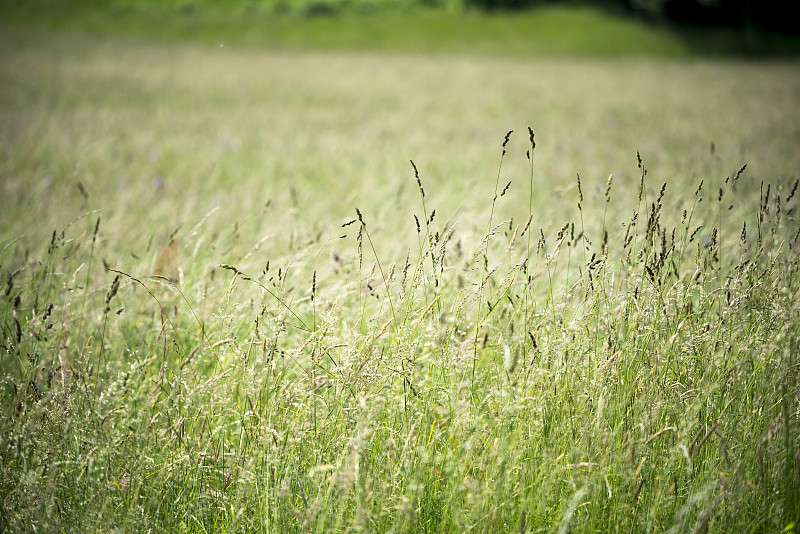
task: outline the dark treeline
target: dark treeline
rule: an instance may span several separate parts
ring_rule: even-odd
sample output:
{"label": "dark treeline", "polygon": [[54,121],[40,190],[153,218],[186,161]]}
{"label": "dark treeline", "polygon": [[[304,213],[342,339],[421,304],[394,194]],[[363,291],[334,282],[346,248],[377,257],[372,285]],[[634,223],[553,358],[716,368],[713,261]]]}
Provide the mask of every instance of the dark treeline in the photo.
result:
{"label": "dark treeline", "polygon": [[[651,19],[692,26],[739,28],[748,31],[758,29],[796,34],[800,33],[800,26],[793,14],[793,3],[782,0],[583,0],[585,4],[598,5],[608,9],[633,13]],[[488,10],[507,10],[524,9],[544,5],[569,3],[569,0],[465,0],[468,6]]]}

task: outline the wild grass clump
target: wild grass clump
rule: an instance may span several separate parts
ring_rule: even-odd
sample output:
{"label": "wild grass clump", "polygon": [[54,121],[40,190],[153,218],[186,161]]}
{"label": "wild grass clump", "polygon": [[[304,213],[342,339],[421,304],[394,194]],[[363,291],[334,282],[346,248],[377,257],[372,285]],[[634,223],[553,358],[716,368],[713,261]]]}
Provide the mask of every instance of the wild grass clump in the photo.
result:
{"label": "wild grass clump", "polygon": [[[799,392],[800,307],[798,303],[797,182],[758,182],[742,166],[726,178],[706,176],[693,192],[672,192],[669,181],[653,183],[640,157],[637,191],[618,191],[611,175],[590,195],[586,180],[576,177],[575,212],[554,227],[543,227],[533,209],[535,141],[528,129],[530,176],[506,178],[502,164],[513,132],[506,134],[486,220],[465,225],[436,211],[422,165],[411,163],[409,180],[419,189],[419,205],[397,207],[407,212],[409,238],[383,234],[370,210],[360,206],[329,235],[297,225],[286,251],[268,259],[258,243],[248,254],[203,253],[204,244],[225,238],[200,223],[180,241],[169,240],[133,273],[104,259],[108,242],[100,217],[91,212],[32,250],[19,241],[4,244],[0,256],[3,270],[0,459],[3,527],[11,531],[316,532],[549,532],[714,531],[761,532],[788,529],[800,515]],[[503,218],[503,204],[511,194],[530,197],[530,211],[522,222]]]}

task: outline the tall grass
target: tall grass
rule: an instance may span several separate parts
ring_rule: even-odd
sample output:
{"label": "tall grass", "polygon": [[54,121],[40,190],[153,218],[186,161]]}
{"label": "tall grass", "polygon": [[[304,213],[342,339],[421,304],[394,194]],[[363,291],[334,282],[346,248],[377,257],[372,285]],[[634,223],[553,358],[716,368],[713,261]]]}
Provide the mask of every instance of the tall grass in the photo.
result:
{"label": "tall grass", "polygon": [[[618,192],[611,177],[590,196],[585,178],[573,189],[576,210],[554,224],[544,223],[531,206],[524,220],[504,219],[502,207],[512,195],[533,196],[536,155],[532,129],[526,150],[530,175],[509,175],[500,163],[493,191],[485,191],[486,220],[461,222],[457,213],[439,212],[423,165],[408,166],[408,183],[419,190],[419,204],[395,206],[406,219],[406,237],[380,231],[377,206],[353,206],[353,215],[321,230],[305,226],[301,216],[279,231],[293,234],[284,252],[267,260],[256,242],[245,256],[225,253],[226,235],[200,215],[194,227],[151,249],[150,269],[132,273],[104,259],[114,235],[105,233],[102,216],[90,211],[31,249],[16,240],[2,244],[2,416],[0,422],[2,524],[8,531],[299,532],[499,532],[694,531],[771,532],[790,529],[800,515],[798,435],[798,331],[797,180],[754,180],[740,161],[729,176],[707,176],[692,193],[675,192],[638,160],[638,190]],[[514,149],[507,135],[497,155]]]}
{"label": "tall grass", "polygon": [[[797,519],[796,208],[797,70],[790,63],[558,62],[357,54],[316,54],[132,43],[113,39],[16,31],[0,33],[9,53],[0,75],[0,346],[0,525],[8,531],[577,531],[777,531]],[[536,148],[532,132],[501,135],[522,116],[537,118]]]}

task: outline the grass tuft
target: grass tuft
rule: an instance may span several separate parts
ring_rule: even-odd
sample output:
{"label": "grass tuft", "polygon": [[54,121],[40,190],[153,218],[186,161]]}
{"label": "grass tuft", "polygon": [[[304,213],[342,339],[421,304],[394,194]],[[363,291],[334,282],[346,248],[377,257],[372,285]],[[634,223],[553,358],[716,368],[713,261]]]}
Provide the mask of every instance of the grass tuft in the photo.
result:
{"label": "grass tuft", "polygon": [[[578,188],[581,237],[570,220],[558,229],[541,227],[538,248],[523,240],[519,226],[490,219],[467,256],[451,248],[454,239],[470,248],[457,224],[436,231],[432,209],[416,257],[406,254],[402,280],[394,274],[400,258],[384,257],[358,208],[358,239],[327,266],[323,251],[338,240],[315,243],[316,254],[275,258],[279,275],[252,277],[231,264],[218,264],[233,277],[206,284],[202,298],[215,303],[210,314],[189,280],[157,287],[112,267],[76,276],[87,262],[97,263],[99,222],[54,232],[34,261],[9,244],[1,257],[7,273],[0,319],[3,327],[2,456],[3,525],[10,530],[95,530],[111,523],[127,530],[246,531],[592,531],[617,529],[773,531],[789,526],[800,511],[797,481],[800,317],[794,297],[799,282],[795,226],[797,180],[769,184],[755,195],[735,188],[746,168],[721,181],[720,203],[699,203],[700,188],[687,198],[672,198],[665,183],[652,194],[640,156],[641,194],[631,199],[635,217],[608,226],[611,178],[596,206]],[[636,215],[649,195],[652,199],[645,226]],[[747,224],[760,229],[757,243],[747,243]],[[735,196],[739,208],[730,217],[725,206]],[[590,228],[602,228],[602,240],[585,236]],[[505,197],[494,189],[492,213]],[[586,256],[570,253],[578,245]]]}

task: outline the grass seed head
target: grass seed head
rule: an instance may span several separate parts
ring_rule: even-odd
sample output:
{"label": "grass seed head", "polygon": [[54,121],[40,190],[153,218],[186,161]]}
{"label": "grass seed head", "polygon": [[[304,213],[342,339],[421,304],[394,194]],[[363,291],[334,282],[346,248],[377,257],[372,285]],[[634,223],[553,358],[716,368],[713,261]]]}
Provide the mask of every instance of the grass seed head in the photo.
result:
{"label": "grass seed head", "polygon": [[529,229],[532,219],[532,214],[531,214],[528,219],[520,235],[520,237],[524,236],[528,229]]}
{"label": "grass seed head", "polygon": [[695,192],[695,196],[698,196],[702,190],[704,183],[704,179],[701,179],[697,188]]}
{"label": "grass seed head", "polygon": [[641,157],[639,152],[637,150],[637,156],[638,166],[641,172],[639,192],[638,196],[638,200],[640,203],[643,197],[645,179],[647,174],[647,168],[643,165]]}
{"label": "grass seed head", "polygon": [[731,185],[735,184],[735,183],[740,177],[746,168],[748,164],[743,164],[734,176],[733,181]]}
{"label": "grass seed head", "polygon": [[422,196],[424,199],[425,195],[424,190],[422,186],[421,181],[418,170],[413,160],[409,160],[414,170],[415,177]]}
{"label": "grass seed head", "polygon": [[506,153],[506,147],[509,141],[510,137],[513,132],[513,130],[509,130],[506,134],[502,145],[503,150],[502,155],[504,156]]}
{"label": "grass seed head", "polygon": [[610,202],[610,191],[612,186],[613,178],[613,174],[610,174],[607,180],[607,182],[604,195],[605,195],[606,203]]}
{"label": "grass seed head", "polygon": [[786,205],[793,198],[800,182],[800,179],[796,179],[790,192],[785,201]]}
{"label": "grass seed head", "polygon": [[110,310],[110,302],[112,298],[116,295],[119,288],[119,282],[120,276],[117,274],[114,279],[110,288],[106,295],[105,300],[106,307],[105,305],[104,313],[108,313]]}
{"label": "grass seed head", "polygon": [[96,241],[96,239],[99,229],[100,221],[100,217],[98,217],[95,226],[92,239],[92,245],[94,245]]}

